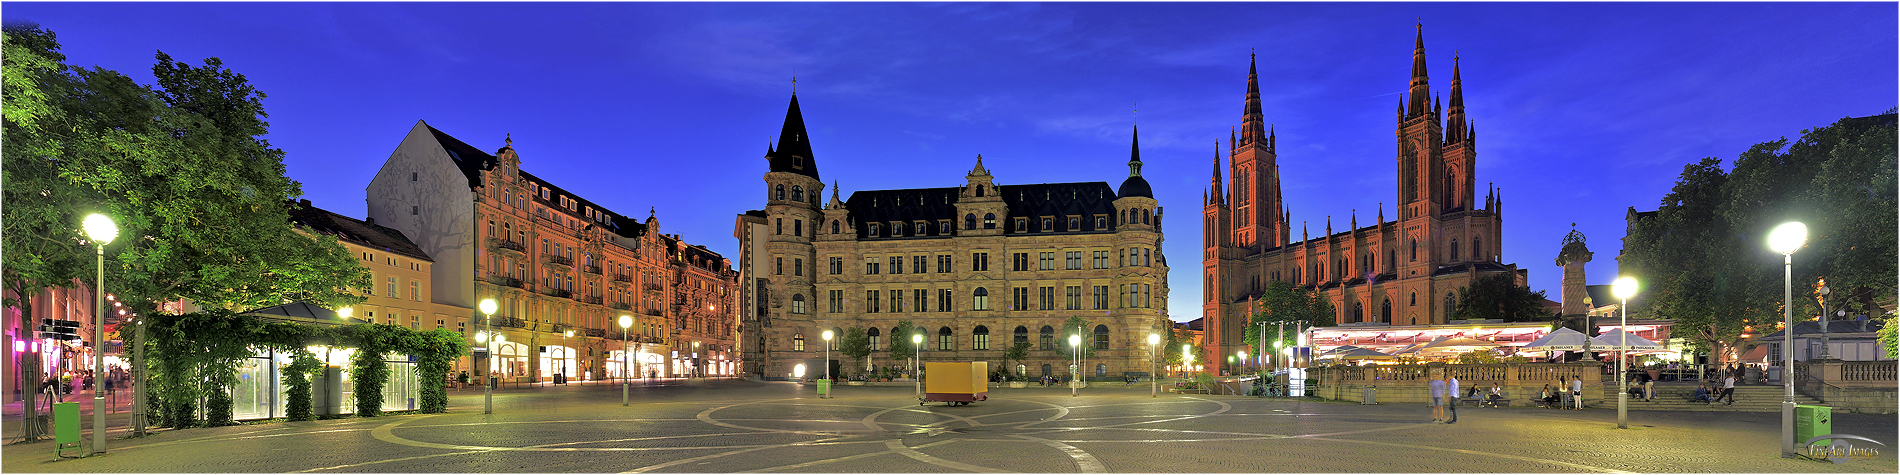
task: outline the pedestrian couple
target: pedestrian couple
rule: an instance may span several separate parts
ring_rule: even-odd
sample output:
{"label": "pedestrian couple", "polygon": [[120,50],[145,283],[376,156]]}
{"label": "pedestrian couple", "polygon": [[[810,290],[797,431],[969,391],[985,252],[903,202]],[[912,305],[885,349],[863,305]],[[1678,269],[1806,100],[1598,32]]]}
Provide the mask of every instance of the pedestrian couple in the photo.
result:
{"label": "pedestrian couple", "polygon": [[[1433,379],[1429,383],[1431,402],[1433,413],[1433,422],[1453,423],[1457,422],[1456,406],[1459,398],[1459,381],[1448,373],[1441,379]],[[1446,412],[1447,403],[1449,403],[1449,419],[1446,418]]]}

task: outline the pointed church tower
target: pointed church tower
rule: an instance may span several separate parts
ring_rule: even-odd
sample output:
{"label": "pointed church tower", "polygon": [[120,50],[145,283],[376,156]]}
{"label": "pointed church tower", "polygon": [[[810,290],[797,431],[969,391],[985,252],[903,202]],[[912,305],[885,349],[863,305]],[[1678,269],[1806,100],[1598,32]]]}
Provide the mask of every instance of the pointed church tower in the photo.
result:
{"label": "pointed church tower", "polygon": [[[814,241],[855,235],[846,223],[842,206],[827,210],[820,208],[823,188],[798,99],[794,91],[788,107],[775,150],[768,146],[768,172],[763,176],[767,186],[767,202],[764,209],[766,235],[755,238],[762,242],[770,257],[759,262],[775,270],[786,269],[782,272],[754,272],[754,276],[767,281],[771,292],[763,297],[770,303],[760,307],[767,313],[761,318],[792,328],[812,325],[814,312],[794,311],[793,298],[812,302],[817,296],[814,278],[819,265]],[[779,358],[800,358],[817,357],[817,352],[777,352]],[[832,232],[831,218],[838,216],[837,233]]]}
{"label": "pointed church tower", "polygon": [[1273,138],[1268,134],[1263,114],[1256,59],[1250,54],[1249,73],[1239,137],[1234,147],[1230,151],[1230,161],[1233,199],[1229,204],[1232,208],[1231,227],[1235,246],[1248,248],[1251,254],[1286,244],[1274,238],[1283,233],[1279,226],[1281,205],[1277,160],[1274,150]]}
{"label": "pointed church tower", "polygon": [[1447,198],[1443,206],[1448,210],[1470,210],[1475,208],[1475,149],[1469,139],[1469,124],[1465,110],[1459,66],[1459,58],[1454,57],[1454,73],[1451,84],[1450,101],[1446,126],[1442,165],[1448,184],[1443,192]]}

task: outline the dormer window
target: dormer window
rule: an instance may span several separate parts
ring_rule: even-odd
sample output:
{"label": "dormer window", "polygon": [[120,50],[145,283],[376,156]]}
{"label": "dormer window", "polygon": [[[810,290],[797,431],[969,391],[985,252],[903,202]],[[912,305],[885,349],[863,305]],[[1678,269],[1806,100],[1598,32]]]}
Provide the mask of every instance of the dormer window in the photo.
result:
{"label": "dormer window", "polygon": [[1017,218],[1015,221],[1015,231],[1020,233],[1021,232],[1026,232],[1027,228],[1027,222],[1026,218]]}
{"label": "dormer window", "polygon": [[867,236],[870,237],[877,237],[879,233],[879,224],[869,224]]}
{"label": "dormer window", "polygon": [[1098,215],[1095,219],[1095,230],[1104,230],[1107,228],[1106,223],[1106,218]]}
{"label": "dormer window", "polygon": [[1045,217],[1041,219],[1041,232],[1050,232],[1054,231],[1052,218]]}
{"label": "dormer window", "polygon": [[914,224],[914,231],[915,235],[924,235],[928,233],[929,227],[927,222],[923,221],[919,221]]}
{"label": "dormer window", "polygon": [[1068,220],[1068,224],[1067,231],[1076,231],[1080,230],[1080,217],[1071,216]]}
{"label": "dormer window", "polygon": [[940,235],[949,235],[951,231],[950,226],[950,221],[946,220],[941,220],[943,221],[939,221],[939,231],[938,231]]}

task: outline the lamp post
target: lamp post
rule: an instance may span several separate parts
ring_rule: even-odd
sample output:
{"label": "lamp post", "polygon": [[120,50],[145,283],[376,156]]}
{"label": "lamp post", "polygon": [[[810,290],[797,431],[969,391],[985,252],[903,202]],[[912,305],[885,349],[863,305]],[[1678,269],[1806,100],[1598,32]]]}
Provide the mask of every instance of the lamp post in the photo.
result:
{"label": "lamp post", "polygon": [[1615,281],[1612,288],[1613,294],[1621,300],[1619,329],[1620,339],[1618,351],[1618,372],[1619,386],[1618,409],[1618,429],[1627,429],[1627,415],[1628,385],[1626,368],[1627,362],[1627,300],[1636,293],[1638,285],[1636,280],[1631,277],[1624,276]]}
{"label": "lamp post", "polygon": [[563,332],[563,344],[561,348],[561,360],[560,373],[563,377],[563,383],[565,384],[567,379],[571,378],[571,375],[567,375],[565,372],[568,360],[571,356],[571,350],[566,345],[573,334],[573,330],[568,329]]}
{"label": "lamp post", "polygon": [[[1260,328],[1257,339],[1259,343],[1259,356],[1265,358],[1268,354],[1265,338],[1265,325],[1276,322],[1263,321],[1255,322]],[[1258,366],[1266,366],[1267,362],[1263,360]]]}
{"label": "lamp post", "polygon": [[[829,348],[834,335],[833,330],[826,330],[822,332],[821,337],[823,339],[825,348],[824,352],[825,356],[825,361],[823,362],[825,373],[826,384],[825,388],[829,391],[829,386],[831,378],[831,374],[829,368]],[[826,395],[821,394],[820,397],[826,397]]]}
{"label": "lamp post", "polygon": [[1148,337],[1148,341],[1150,346],[1151,366],[1150,376],[1151,382],[1151,398],[1158,397],[1158,382],[1156,378],[1156,366],[1158,358],[1158,354],[1159,334],[1151,333]]}
{"label": "lamp post", "polygon": [[1794,327],[1792,323],[1792,261],[1791,256],[1803,246],[1807,237],[1807,228],[1803,223],[1796,221],[1782,224],[1773,229],[1768,238],[1771,249],[1784,255],[1784,337],[1783,352],[1784,360],[1783,371],[1784,401],[1782,405],[1782,421],[1781,450],[1783,458],[1791,458],[1796,456],[1793,440],[1794,434],[1794,385],[1789,382],[1793,361],[1792,354]]}
{"label": "lamp post", "polygon": [[95,287],[93,291],[96,303],[94,349],[95,362],[93,376],[94,381],[93,416],[93,453],[102,453],[106,452],[105,425],[105,412],[102,373],[104,369],[103,357],[104,345],[104,323],[103,246],[115,239],[118,233],[115,223],[109,218],[101,214],[92,214],[83,219],[82,226],[89,239],[95,244],[97,258]]}
{"label": "lamp post", "polygon": [[1183,344],[1183,371],[1186,372],[1190,371],[1193,367],[1192,365],[1193,355],[1191,351],[1191,344]]}
{"label": "lamp post", "polygon": [[[1822,337],[1821,354],[1819,359],[1831,359],[1829,348],[1829,315],[1826,310],[1825,299],[1830,292],[1830,288],[1826,285],[1824,277],[1818,290],[1821,312],[1818,320],[1820,325]],[[1815,359],[1811,357],[1810,360]]]}
{"label": "lamp post", "polygon": [[921,375],[917,370],[919,361],[921,357],[921,344],[923,337],[921,333],[913,333],[911,340],[913,344],[914,353],[913,358],[912,373],[916,388],[916,397],[922,399],[921,384]]}
{"label": "lamp post", "polygon": [[[494,352],[491,344],[484,344],[484,363],[480,373],[484,387],[484,414],[492,414],[492,371]],[[498,305],[493,298],[481,300],[478,304],[478,309],[485,315],[483,335],[492,333],[492,316],[497,310]]]}
{"label": "lamp post", "polygon": [[1245,350],[1239,350],[1238,353],[1238,361],[1242,367],[1243,373],[1248,365],[1248,352]]}
{"label": "lamp post", "polygon": [[627,371],[631,368],[628,358],[629,349],[627,339],[629,329],[633,322],[632,316],[627,315],[621,315],[618,320],[618,324],[623,328],[622,372],[623,406],[629,406],[629,384]]}
{"label": "lamp post", "polygon": [[1071,334],[1069,341],[1075,356],[1071,383],[1072,397],[1077,397],[1078,387],[1080,382],[1082,362],[1081,359],[1080,338],[1079,334]]}

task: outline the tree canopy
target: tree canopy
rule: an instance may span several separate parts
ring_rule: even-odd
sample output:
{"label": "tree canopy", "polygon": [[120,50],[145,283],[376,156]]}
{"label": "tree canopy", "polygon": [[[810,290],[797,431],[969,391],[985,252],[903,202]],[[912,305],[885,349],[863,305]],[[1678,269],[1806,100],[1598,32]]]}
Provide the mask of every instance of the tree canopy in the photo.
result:
{"label": "tree canopy", "polygon": [[1460,290],[1457,305],[1452,314],[1452,319],[1501,319],[1508,322],[1520,322],[1545,320],[1552,316],[1542,305],[1546,299],[1544,291],[1532,291],[1527,287],[1517,285],[1514,276],[1508,272],[1482,277]]}
{"label": "tree canopy", "polygon": [[1767,248],[1766,237],[1774,226],[1790,221],[1802,221],[1810,229],[1807,244],[1792,256],[1794,286],[1811,287],[1824,276],[1832,289],[1825,313],[1810,293],[1797,290],[1793,311],[1799,321],[1837,310],[1876,318],[1893,311],[1896,274],[1896,178],[1896,144],[1894,111],[1879,116],[1843,119],[1831,125],[1803,131],[1800,140],[1779,139],[1750,146],[1725,172],[1719,159],[1707,158],[1686,167],[1655,213],[1632,224],[1621,260],[1622,273],[1637,278],[1648,297],[1632,303],[1632,311],[1676,320],[1676,333],[1704,351],[1739,345],[1745,332],[1758,336],[1774,332],[1782,319],[1782,256]]}
{"label": "tree canopy", "polygon": [[[1256,299],[1257,304],[1243,336],[1251,354],[1260,354],[1260,348],[1262,323],[1266,323],[1267,332],[1265,344],[1269,347],[1292,347],[1296,342],[1297,334],[1295,328],[1309,328],[1334,325],[1336,312],[1330,302],[1320,293],[1308,287],[1278,280],[1269,282]],[[1286,322],[1284,334],[1280,330],[1279,326],[1272,322]],[[1298,326],[1290,322],[1302,322]]]}

